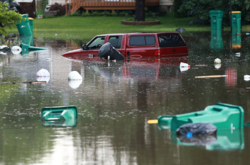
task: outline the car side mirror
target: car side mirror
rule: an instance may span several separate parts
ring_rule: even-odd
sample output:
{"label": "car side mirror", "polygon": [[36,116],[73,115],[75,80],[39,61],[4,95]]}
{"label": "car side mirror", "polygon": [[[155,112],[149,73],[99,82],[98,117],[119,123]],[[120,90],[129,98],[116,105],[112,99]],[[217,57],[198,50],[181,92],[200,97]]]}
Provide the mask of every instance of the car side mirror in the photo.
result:
{"label": "car side mirror", "polygon": [[88,50],[88,46],[85,44],[83,45],[82,46],[83,51],[84,50]]}

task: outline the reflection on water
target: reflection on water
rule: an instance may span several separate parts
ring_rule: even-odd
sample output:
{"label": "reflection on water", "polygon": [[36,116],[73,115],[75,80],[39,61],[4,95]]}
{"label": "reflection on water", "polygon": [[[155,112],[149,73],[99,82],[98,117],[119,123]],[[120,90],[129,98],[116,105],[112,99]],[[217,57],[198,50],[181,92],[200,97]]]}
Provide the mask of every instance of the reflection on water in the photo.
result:
{"label": "reflection on water", "polygon": [[[210,49],[210,32],[206,33],[191,33],[183,34],[189,48],[189,58],[143,59],[127,59],[123,62],[113,62],[86,60],[69,60],[61,57],[62,54],[80,45],[80,41],[45,40],[37,37],[34,41],[35,47],[47,47],[46,51],[30,53],[26,56],[16,55],[1,55],[0,70],[1,85],[0,90],[0,104],[2,109],[0,113],[0,130],[1,134],[0,151],[0,164],[7,164],[131,164],[202,164],[206,165],[227,163],[228,164],[248,164],[249,139],[250,131],[247,127],[243,130],[234,130],[233,134],[229,132],[218,132],[215,143],[205,145],[206,149],[192,145],[186,147],[186,142],[174,141],[169,130],[159,130],[156,125],[148,125],[147,120],[162,115],[173,115],[196,111],[218,102],[223,102],[242,106],[245,111],[245,122],[249,122],[249,83],[242,78],[247,74],[250,66],[249,36],[241,35],[241,48],[236,51],[241,53],[240,57],[235,56],[236,50],[230,49],[231,35],[222,32],[223,48],[219,49]],[[41,108],[51,106],[67,106],[70,105],[77,105],[79,116],[76,127],[43,127],[40,120]],[[36,72],[42,68],[46,69],[52,74],[47,84],[38,84],[34,85],[26,84],[13,85],[11,82],[36,81]],[[72,71],[78,71],[83,78],[81,83],[71,85],[68,79],[68,74]],[[202,79],[195,79],[195,76],[210,75],[226,75],[231,75],[224,78]],[[192,66],[189,70],[181,72],[179,66],[179,62],[186,62]],[[220,67],[214,67],[214,58],[219,58],[223,61]]]}

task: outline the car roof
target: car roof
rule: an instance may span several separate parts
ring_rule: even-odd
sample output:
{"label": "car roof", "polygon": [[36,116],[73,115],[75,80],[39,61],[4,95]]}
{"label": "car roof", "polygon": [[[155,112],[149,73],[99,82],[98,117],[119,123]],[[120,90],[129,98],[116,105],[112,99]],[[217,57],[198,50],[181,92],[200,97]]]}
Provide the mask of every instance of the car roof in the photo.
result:
{"label": "car roof", "polygon": [[108,36],[119,35],[146,35],[144,34],[152,35],[159,34],[157,35],[162,34],[180,34],[177,32],[136,32],[134,33],[116,33],[106,34],[96,35],[99,36],[103,36],[110,35]]}

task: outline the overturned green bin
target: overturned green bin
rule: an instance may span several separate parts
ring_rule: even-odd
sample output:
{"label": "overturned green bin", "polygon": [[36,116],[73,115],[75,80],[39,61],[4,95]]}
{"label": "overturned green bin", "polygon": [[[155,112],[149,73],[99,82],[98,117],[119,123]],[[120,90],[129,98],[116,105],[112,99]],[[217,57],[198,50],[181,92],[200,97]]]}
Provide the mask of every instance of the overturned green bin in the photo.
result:
{"label": "overturned green bin", "polygon": [[[30,15],[26,14],[23,14],[22,16],[23,20],[19,21],[16,25],[18,30],[21,36],[22,35],[31,35],[33,34],[33,30],[32,28],[31,30],[31,25],[33,29],[33,20],[31,21],[30,21],[28,16]],[[29,24],[31,23],[32,25]]]}
{"label": "overturned green bin", "polygon": [[46,126],[52,126],[67,127],[71,127],[76,126],[77,123],[78,111],[76,106],[56,106],[54,107],[46,107],[41,110],[41,120],[43,125]]}
{"label": "overturned green bin", "polygon": [[175,130],[181,126],[188,123],[198,123],[205,122],[210,123],[214,125],[219,129],[230,129],[243,128],[244,124],[243,125],[244,119],[244,111],[242,107],[240,106],[222,103],[218,103],[214,105],[207,106],[204,110],[195,112],[177,115],[169,116],[160,116],[158,119],[158,127],[161,129],[168,129]]}

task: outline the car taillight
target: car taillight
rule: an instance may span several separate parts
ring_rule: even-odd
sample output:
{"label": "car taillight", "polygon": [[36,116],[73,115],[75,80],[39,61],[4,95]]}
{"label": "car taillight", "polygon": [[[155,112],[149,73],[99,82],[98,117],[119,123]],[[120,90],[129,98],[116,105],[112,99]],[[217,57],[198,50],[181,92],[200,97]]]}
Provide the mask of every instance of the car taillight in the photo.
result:
{"label": "car taillight", "polygon": [[155,55],[160,55],[160,49],[158,47],[158,50],[155,50]]}

